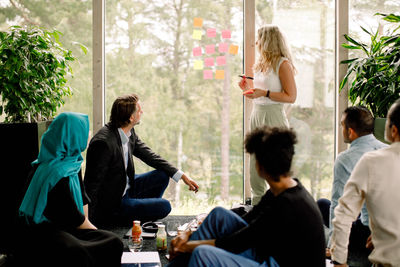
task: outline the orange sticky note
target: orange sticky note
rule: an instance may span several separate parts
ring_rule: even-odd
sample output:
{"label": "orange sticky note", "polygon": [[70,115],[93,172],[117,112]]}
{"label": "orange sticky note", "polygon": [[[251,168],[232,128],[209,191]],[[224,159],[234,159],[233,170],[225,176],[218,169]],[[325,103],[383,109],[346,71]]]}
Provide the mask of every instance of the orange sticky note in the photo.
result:
{"label": "orange sticky note", "polygon": [[193,26],[196,27],[202,27],[203,23],[203,19],[198,17],[197,17],[195,18],[194,18],[193,22]]}
{"label": "orange sticky note", "polygon": [[238,46],[236,45],[232,45],[232,43],[229,47],[229,53],[234,55],[238,53]]}
{"label": "orange sticky note", "polygon": [[224,79],[224,70],[216,70],[215,77],[215,79]]}
{"label": "orange sticky note", "polygon": [[192,38],[197,40],[201,40],[202,38],[202,31],[200,30],[193,30]]}
{"label": "orange sticky note", "polygon": [[194,69],[197,70],[202,70],[204,68],[203,65],[203,61],[201,60],[195,60],[194,63]]}
{"label": "orange sticky note", "polygon": [[213,78],[213,74],[212,70],[204,70],[203,73],[203,78],[206,79],[211,79]]}

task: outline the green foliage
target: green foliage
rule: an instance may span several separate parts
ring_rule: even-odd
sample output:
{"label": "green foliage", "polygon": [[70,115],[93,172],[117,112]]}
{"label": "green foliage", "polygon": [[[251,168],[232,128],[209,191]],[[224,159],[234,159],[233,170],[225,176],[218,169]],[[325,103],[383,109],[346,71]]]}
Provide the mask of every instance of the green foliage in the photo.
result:
{"label": "green foliage", "polygon": [[52,118],[58,108],[64,104],[64,97],[72,94],[71,89],[67,84],[67,76],[73,73],[69,63],[75,60],[71,51],[63,48],[59,40],[61,33],[57,31],[48,31],[44,29],[36,27],[25,28],[17,26],[11,26],[8,31],[0,32],[0,95],[2,99],[0,107],[0,116],[4,112],[6,116],[5,122],[25,122],[47,120]]}
{"label": "green foliage", "polygon": [[[394,25],[397,27],[386,35],[380,35],[378,28],[374,34],[362,27],[363,31],[369,35],[371,40],[371,44],[365,44],[355,40],[346,34],[345,37],[349,44],[342,44],[343,48],[361,50],[364,56],[347,60],[341,62],[341,64],[349,64],[348,70],[340,85],[340,91],[349,82],[349,99],[352,104],[360,104],[369,108],[375,117],[385,117],[389,108],[400,96],[400,71],[399,67],[400,61],[400,35],[399,31],[400,26]],[[383,16],[383,20],[393,23],[400,23],[400,16],[392,14],[388,15],[377,13],[377,15]],[[351,82],[348,77],[352,77]]]}

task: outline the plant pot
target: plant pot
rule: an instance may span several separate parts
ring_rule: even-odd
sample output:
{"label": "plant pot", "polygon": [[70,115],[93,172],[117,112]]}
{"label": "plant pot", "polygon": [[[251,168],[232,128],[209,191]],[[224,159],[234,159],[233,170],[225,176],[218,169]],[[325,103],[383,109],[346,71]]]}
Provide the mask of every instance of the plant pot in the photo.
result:
{"label": "plant pot", "polygon": [[386,118],[382,118],[376,117],[374,123],[374,136],[380,141],[389,144],[385,139],[385,130]]}
{"label": "plant pot", "polygon": [[37,158],[40,146],[41,137],[47,129],[51,122],[30,123],[0,123],[0,145],[1,149],[0,158],[1,169],[2,173],[0,177],[0,209],[2,214],[0,222],[0,252],[10,253],[13,247],[14,241],[21,242],[16,240],[15,235],[17,230],[15,226],[19,207],[25,193],[27,186],[27,181],[28,175],[31,169],[31,163]]}

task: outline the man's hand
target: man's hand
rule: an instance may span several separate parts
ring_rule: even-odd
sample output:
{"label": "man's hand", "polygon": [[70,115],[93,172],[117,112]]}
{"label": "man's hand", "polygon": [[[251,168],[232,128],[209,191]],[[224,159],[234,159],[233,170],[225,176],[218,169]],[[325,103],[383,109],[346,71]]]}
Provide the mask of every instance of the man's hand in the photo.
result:
{"label": "man's hand", "polygon": [[326,258],[331,258],[331,255],[330,248],[326,248],[325,255],[326,253]]}
{"label": "man's hand", "polygon": [[170,258],[169,259],[170,261],[174,258],[181,253],[182,249],[181,247],[185,245],[188,241],[191,235],[191,231],[184,231],[186,232],[179,233],[178,236],[171,240],[169,251]]}
{"label": "man's hand", "polygon": [[189,190],[194,192],[197,193],[197,192],[199,188],[199,187],[196,182],[187,176],[185,175],[187,174],[183,174],[181,178],[184,182],[185,184],[189,186]]}
{"label": "man's hand", "polygon": [[373,250],[374,248],[374,246],[372,242],[372,236],[370,235],[367,240],[366,243],[366,248],[370,250]]}

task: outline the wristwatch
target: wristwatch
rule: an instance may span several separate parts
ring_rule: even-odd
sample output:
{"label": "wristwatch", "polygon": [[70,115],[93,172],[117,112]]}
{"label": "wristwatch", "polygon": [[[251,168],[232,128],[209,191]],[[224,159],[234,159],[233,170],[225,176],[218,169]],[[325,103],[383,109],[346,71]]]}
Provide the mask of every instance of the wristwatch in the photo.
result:
{"label": "wristwatch", "polygon": [[270,92],[270,90],[267,90],[266,97],[269,98]]}

